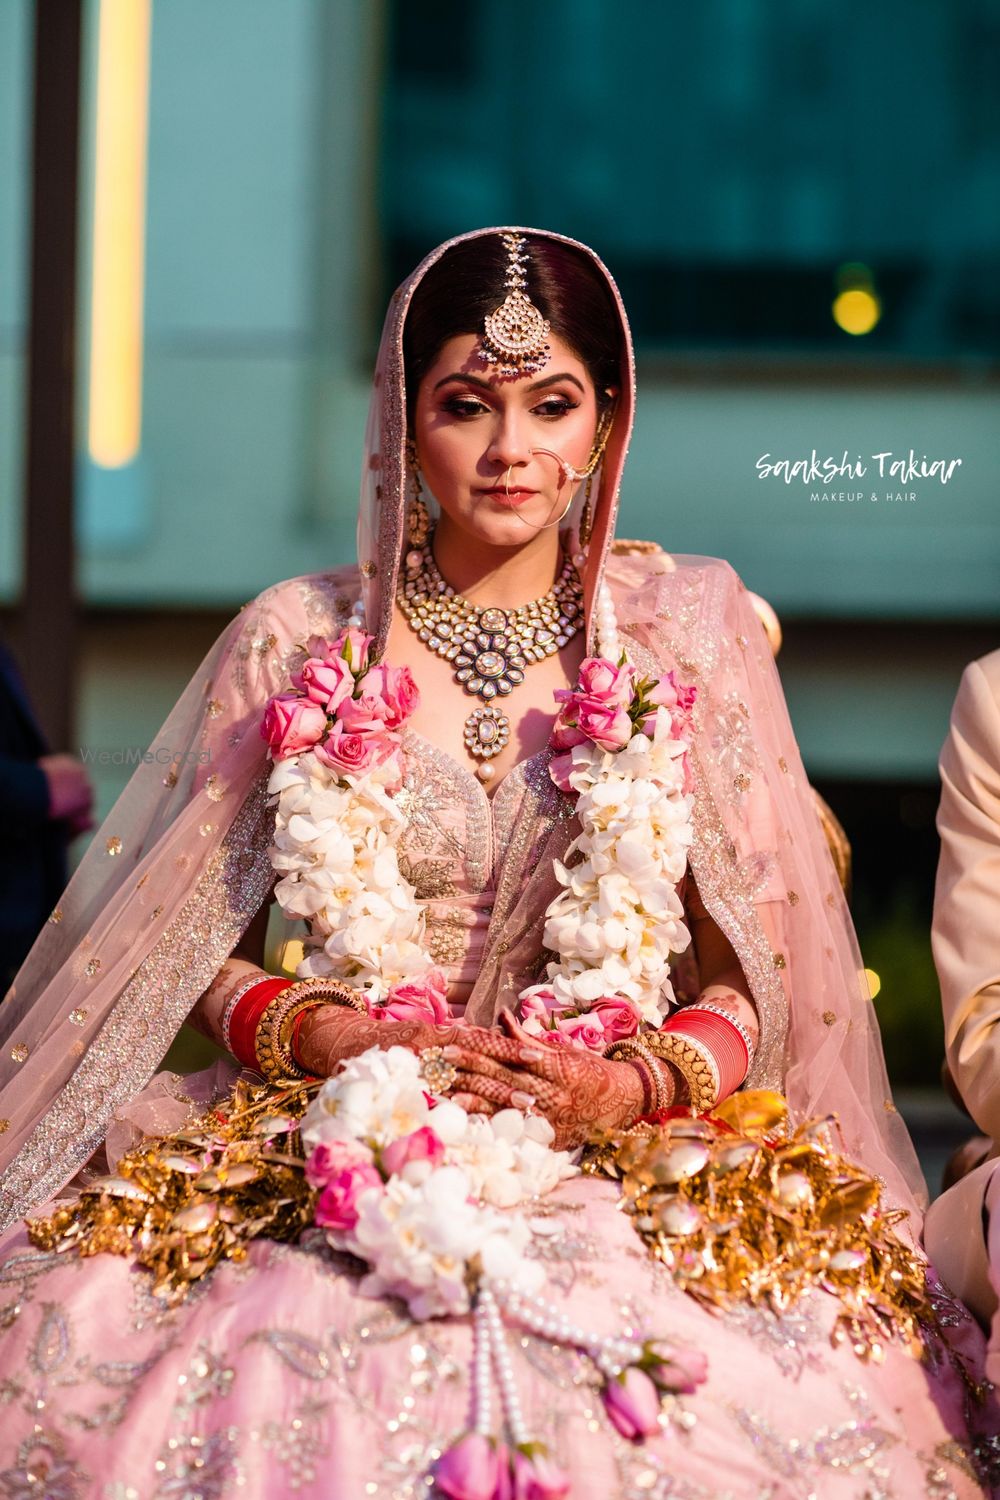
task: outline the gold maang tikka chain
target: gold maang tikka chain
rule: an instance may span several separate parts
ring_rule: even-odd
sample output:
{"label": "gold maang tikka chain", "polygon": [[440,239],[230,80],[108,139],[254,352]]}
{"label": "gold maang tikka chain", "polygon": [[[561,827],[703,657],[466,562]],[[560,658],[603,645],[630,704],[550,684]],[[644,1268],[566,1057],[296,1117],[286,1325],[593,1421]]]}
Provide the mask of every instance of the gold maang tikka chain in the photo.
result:
{"label": "gold maang tikka chain", "polygon": [[504,749],[510,738],[510,721],[498,702],[523,681],[527,666],[556,653],[583,627],[583,585],[570,557],[566,556],[557,582],[545,596],[512,610],[474,604],[455,592],[442,577],[434,560],[431,537],[423,547],[407,556],[407,574],[398,591],[397,602],[408,623],[428,648],[455,665],[455,678],[466,692],[482,701],[466,718],[463,735],[467,751],[477,760],[476,775],[485,782],[495,774],[491,760]]}

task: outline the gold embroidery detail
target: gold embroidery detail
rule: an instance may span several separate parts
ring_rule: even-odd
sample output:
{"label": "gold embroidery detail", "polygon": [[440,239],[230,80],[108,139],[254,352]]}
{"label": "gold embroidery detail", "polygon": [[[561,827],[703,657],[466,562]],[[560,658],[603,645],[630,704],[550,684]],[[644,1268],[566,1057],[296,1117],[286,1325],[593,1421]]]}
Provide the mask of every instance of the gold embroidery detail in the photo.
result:
{"label": "gold embroidery detail", "polygon": [[786,897],[789,904],[793,906],[797,904],[799,900],[799,896],[797,892],[791,889],[786,892]]}
{"label": "gold embroidery detail", "polygon": [[57,924],[63,920],[63,911],[61,907],[57,905],[50,914],[48,921],[53,924]]}
{"label": "gold embroidery detail", "polygon": [[123,845],[122,839],[118,835],[113,835],[106,840],[106,851],[109,856],[116,856],[122,851]]}
{"label": "gold embroidery detail", "polygon": [[21,1063],[27,1060],[29,1053],[28,1047],[22,1043],[17,1043],[11,1048],[10,1055],[12,1060],[17,1063]]}
{"label": "gold embroidery detail", "polygon": [[2,1118],[0,1121],[0,1134],[7,1132],[10,1127],[10,1120],[6,1118]]}
{"label": "gold embroidery detail", "polygon": [[377,573],[377,564],[372,560],[366,560],[361,563],[360,570],[362,575],[366,578],[370,579],[375,577]]}
{"label": "gold embroidery detail", "polygon": [[746,650],[748,643],[747,638],[741,634],[739,634],[735,637],[737,646],[743,651]]}
{"label": "gold embroidery detail", "polygon": [[829,1027],[834,1025],[836,1021],[836,1013],[833,1011],[828,1009],[823,1012],[822,1019],[824,1024]]}
{"label": "gold embroidery detail", "polygon": [[212,773],[206,780],[204,789],[208,797],[212,800],[217,802],[222,800],[225,795],[225,789],[220,783],[219,778],[217,773]]}
{"label": "gold embroidery detail", "polygon": [[749,790],[751,784],[751,780],[747,775],[740,773],[734,778],[733,783],[734,789],[739,792],[743,792]]}
{"label": "gold embroidery detail", "polygon": [[784,969],[786,966],[786,960],[784,954],[779,952],[773,953],[773,963],[775,968],[780,969]]}
{"label": "gold embroidery detail", "polygon": [[209,700],[206,706],[206,713],[209,717],[214,718],[219,717],[224,711],[225,705],[221,700],[214,698]]}
{"label": "gold embroidery detail", "polygon": [[784,756],[778,758],[778,763],[779,769],[784,773],[788,773],[788,766]]}
{"label": "gold embroidery detail", "polygon": [[209,822],[206,822],[199,825],[199,834],[203,837],[209,837],[214,830],[215,825]]}
{"label": "gold embroidery detail", "polygon": [[71,1023],[78,1026],[84,1026],[88,1013],[86,1009],[77,1007],[69,1012],[69,1019]]}
{"label": "gold embroidery detail", "polygon": [[87,978],[95,976],[101,967],[101,961],[99,957],[94,957],[85,965],[84,972]]}
{"label": "gold embroidery detail", "polygon": [[176,770],[171,770],[163,779],[162,783],[165,788],[172,789],[177,785],[178,779],[178,774]]}

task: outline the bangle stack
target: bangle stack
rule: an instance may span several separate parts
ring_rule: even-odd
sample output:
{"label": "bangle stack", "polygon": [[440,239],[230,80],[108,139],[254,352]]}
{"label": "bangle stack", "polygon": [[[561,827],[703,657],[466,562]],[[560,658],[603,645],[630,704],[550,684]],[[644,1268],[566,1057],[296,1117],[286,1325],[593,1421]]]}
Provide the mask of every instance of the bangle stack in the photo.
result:
{"label": "bangle stack", "polygon": [[327,1004],[343,1005],[368,1016],[368,1006],[360,994],[336,980],[314,979],[296,982],[284,977],[272,977],[258,973],[239,985],[227,1002],[222,1018],[222,1036],[227,1049],[246,1067],[259,1071],[269,1080],[276,1082],[308,1076],[295,1059],[294,1044],[300,1021],[308,1010]]}
{"label": "bangle stack", "polygon": [[318,978],[292,983],[269,1001],[259,1021],[255,1041],[256,1055],[260,1070],[269,1081],[280,1082],[309,1076],[294,1058],[292,1044],[298,1021],[307,1011],[331,1004],[346,1006],[368,1016],[368,1008],[361,996],[347,986],[326,979]]}
{"label": "bangle stack", "polygon": [[660,1062],[647,1045],[648,1036],[644,1035],[642,1039],[635,1037],[626,1038],[612,1044],[604,1054],[610,1059],[630,1062],[643,1078],[643,1115],[655,1114],[666,1108],[673,1102],[674,1094],[673,1081]]}
{"label": "bangle stack", "polygon": [[748,1074],[753,1052],[750,1036],[745,1027],[720,1008],[707,1003],[688,1006],[669,1020],[661,1029],[645,1038],[646,1044],[657,1057],[674,1064],[687,1083],[691,1108],[700,1115],[740,1088]]}

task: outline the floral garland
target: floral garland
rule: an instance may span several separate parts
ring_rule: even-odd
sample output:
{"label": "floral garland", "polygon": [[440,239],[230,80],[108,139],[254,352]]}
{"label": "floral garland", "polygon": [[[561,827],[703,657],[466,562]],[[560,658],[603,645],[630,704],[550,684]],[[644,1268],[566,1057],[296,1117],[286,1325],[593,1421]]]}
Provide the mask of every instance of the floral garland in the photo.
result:
{"label": "floral garland", "polygon": [[[543,1262],[528,1255],[532,1234],[526,1219],[510,1210],[540,1197],[577,1172],[568,1153],[552,1150],[553,1131],[546,1119],[507,1109],[490,1118],[468,1114],[449,1099],[427,1093],[419,1059],[406,1048],[371,1049],[347,1062],[320,1089],[300,1124],[307,1180],[318,1193],[313,1216],[334,1249],[357,1256],[368,1267],[358,1286],[362,1296],[403,1298],[415,1320],[473,1313],[470,1429],[439,1458],[432,1469],[435,1492],[461,1500],[518,1495],[554,1500],[568,1493],[569,1478],[528,1434],[516,1387],[505,1327],[508,1323],[578,1350],[595,1365],[606,1413],[621,1435],[637,1441],[661,1429],[663,1394],[691,1393],[706,1378],[707,1364],[700,1352],[677,1350],[664,1342],[601,1336],[574,1325],[538,1294],[545,1281]],[[500,1422],[493,1410],[494,1381],[500,1396]]]}
{"label": "floral garland", "polygon": [[[544,914],[544,943],[557,957],[547,965],[546,981],[523,990],[518,1002],[525,1028],[552,1043],[600,1050],[644,1025],[660,1026],[674,998],[669,978],[671,956],[683,952],[691,941],[675,886],[684,874],[692,832],[688,749],[695,688],[679,685],[672,671],[658,680],[640,677],[617,647],[611,603],[605,594],[598,605],[605,655],[585,659],[575,688],[555,693],[562,707],[553,730],[550,775],[561,791],[574,796],[582,831],[555,870],[561,889]],[[335,977],[360,991],[375,1016],[449,1018],[445,980],[425,945],[424,914],[413,888],[400,872],[395,850],[405,819],[393,796],[402,782],[401,730],[420,701],[410,669],[370,664],[371,635],[352,625],[331,643],[312,636],[307,661],[292,678],[293,690],[270,698],[260,727],[275,765],[268,784],[277,817],[270,859],[280,878],[274,892],[287,917],[306,919],[311,927],[298,977]]]}

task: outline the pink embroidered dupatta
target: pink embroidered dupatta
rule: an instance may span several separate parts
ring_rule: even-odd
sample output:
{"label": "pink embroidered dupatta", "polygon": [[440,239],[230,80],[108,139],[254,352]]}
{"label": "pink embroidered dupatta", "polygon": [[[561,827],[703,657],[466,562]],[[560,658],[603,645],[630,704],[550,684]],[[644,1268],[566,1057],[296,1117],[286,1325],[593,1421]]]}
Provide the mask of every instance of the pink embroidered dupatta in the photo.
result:
{"label": "pink embroidered dupatta", "polygon": [[[5,1226],[58,1191],[100,1143],[112,1117],[152,1076],[173,1036],[270,891],[273,877],[267,854],[271,822],[264,795],[267,767],[257,725],[266,697],[286,686],[310,633],[331,634],[346,620],[360,586],[378,654],[385,649],[403,543],[406,494],[403,326],[410,299],[423,274],[455,241],[434,250],[391,298],[380,345],[365,445],[358,527],[358,567],[286,582],[266,591],[233,622],[204,661],[92,844],[0,1009],[0,1168],[0,1225]],[[892,1201],[913,1208],[924,1189],[906,1129],[893,1109],[858,945],[802,767],[773,659],[748,594],[731,567],[716,558],[670,557],[655,547],[611,547],[634,407],[634,361],[627,319],[614,281],[593,251],[560,235],[547,235],[591,258],[607,283],[621,317],[621,397],[595,489],[595,523],[584,576],[589,638],[593,645],[593,603],[604,575],[615,598],[621,631],[637,664],[652,672],[672,667],[699,687],[693,755],[697,786],[691,869],[704,904],[733,944],[760,1010],[761,1042],[750,1084],[782,1088],[797,1116],[837,1113],[849,1153],[884,1179]],[[551,863],[573,836],[572,808],[553,788],[541,760],[525,776],[480,971],[465,1012],[470,1021],[486,1025],[539,970],[542,913],[554,890]]]}

